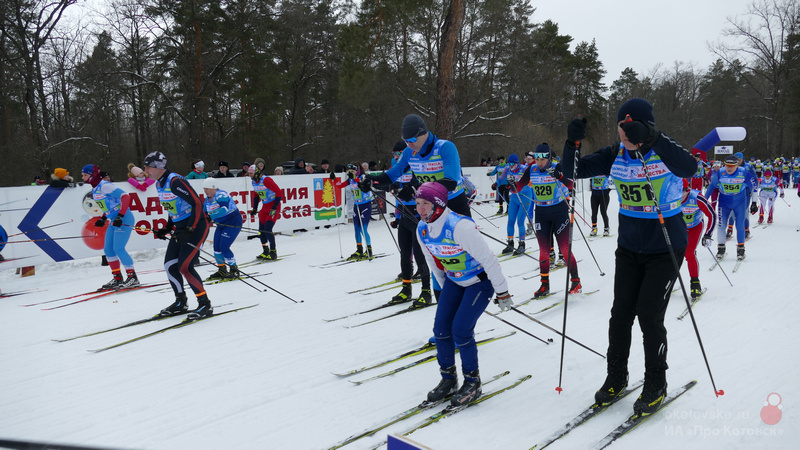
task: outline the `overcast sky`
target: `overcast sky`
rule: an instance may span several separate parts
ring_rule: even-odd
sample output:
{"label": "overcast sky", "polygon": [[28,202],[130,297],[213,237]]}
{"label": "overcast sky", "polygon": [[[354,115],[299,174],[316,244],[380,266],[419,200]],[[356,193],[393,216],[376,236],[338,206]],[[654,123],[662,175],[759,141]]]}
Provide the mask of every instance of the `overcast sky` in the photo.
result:
{"label": "overcast sky", "polygon": [[626,67],[631,67],[640,75],[647,75],[659,62],[663,65],[662,70],[672,70],[676,61],[693,64],[696,70],[703,72],[718,58],[709,49],[707,43],[715,43],[723,37],[723,30],[731,27],[726,18],[743,17],[753,0],[655,0],[633,1],[573,0],[566,2],[547,0],[532,0],[530,4],[537,9],[530,21],[537,23],[550,19],[558,24],[560,34],[573,36],[571,51],[581,41],[591,42],[595,38],[600,58],[607,72],[604,82],[608,88]]}

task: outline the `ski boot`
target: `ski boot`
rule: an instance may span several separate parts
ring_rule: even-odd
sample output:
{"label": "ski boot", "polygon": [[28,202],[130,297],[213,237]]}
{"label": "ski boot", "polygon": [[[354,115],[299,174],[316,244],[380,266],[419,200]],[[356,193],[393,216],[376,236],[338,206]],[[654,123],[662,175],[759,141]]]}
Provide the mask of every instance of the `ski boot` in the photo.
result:
{"label": "ski boot", "polygon": [[559,255],[557,260],[555,264],[555,267],[562,267],[566,265],[566,263],[565,259],[563,255]]}
{"label": "ski boot", "polygon": [[520,239],[518,246],[518,248],[512,253],[515,255],[522,255],[524,252],[525,254],[525,248],[526,246],[525,241],[521,240]]}
{"label": "ski boot", "polygon": [[659,409],[666,396],[666,391],[667,387],[666,376],[664,371],[652,373],[645,373],[645,379],[644,386],[641,394],[635,402],[633,407],[635,415],[642,416],[651,415]]}
{"label": "ski boot", "polygon": [[733,233],[733,228],[730,226],[729,226],[726,231],[726,240],[731,238]]}
{"label": "ski boot", "polygon": [[539,289],[534,293],[534,299],[543,297],[549,295],[550,291],[549,286],[549,276],[541,276],[541,285]]}
{"label": "ski boot", "polygon": [[718,251],[716,255],[716,258],[717,260],[721,260],[724,256],[726,252],[726,249],[725,244],[718,244]]}
{"label": "ski boot", "polygon": [[744,245],[737,245],[737,261],[741,261],[741,260],[745,259],[745,249]]}
{"label": "ski boot", "polygon": [[235,279],[239,278],[241,274],[238,269],[239,268],[235,265],[231,265],[233,266],[230,266],[230,270],[226,275],[226,279]]}
{"label": "ski boot", "polygon": [[691,278],[690,285],[690,293],[693,300],[695,300],[701,296],[702,294],[702,290],[699,278]]}
{"label": "ski boot", "polygon": [[127,279],[119,285],[119,289],[128,289],[140,286],[140,283],[137,276],[135,272],[129,271],[127,274]]}
{"label": "ski boot", "polygon": [[[418,269],[412,276],[412,280],[421,280],[422,278],[422,274],[421,274]],[[402,281],[402,277],[403,276],[399,277]]]}
{"label": "ski boot", "polygon": [[400,292],[391,299],[387,304],[391,305],[400,304],[407,302],[411,300],[412,293],[411,284],[404,281]]}
{"label": "ski boot", "polygon": [[750,237],[750,231],[751,230],[747,229],[745,231],[745,240],[749,239]]}
{"label": "ski boot", "polygon": [[218,265],[218,271],[210,275],[206,280],[207,281],[223,280],[223,279],[227,278],[228,273],[226,269],[226,267],[223,263],[223,265]]}
{"label": "ski boot", "polygon": [[458,380],[456,366],[452,366],[446,369],[440,369],[440,371],[442,378],[439,384],[427,394],[427,402],[440,402],[445,400],[457,392],[458,388]]}
{"label": "ski boot", "polygon": [[556,254],[554,250],[555,249],[551,247],[550,253],[549,255],[550,265],[553,266],[556,260]]}
{"label": "ski boot", "polygon": [[773,223],[773,219],[772,215],[769,215],[767,222],[768,224],[772,224]]}
{"label": "ski boot", "polygon": [[589,235],[589,237],[592,237],[597,236],[597,230],[596,226],[593,226]]}
{"label": "ski boot", "polygon": [[357,261],[362,259],[364,255],[364,253],[363,248],[361,244],[357,244],[357,248],[355,252],[349,256],[346,260],[349,261]]}
{"label": "ski boot", "polygon": [[763,213],[760,213],[759,215],[759,219],[757,223],[759,224],[763,224],[764,220],[764,216]]}
{"label": "ski boot", "polygon": [[527,236],[532,235],[535,233],[535,229],[533,223],[529,222],[526,227],[526,231],[525,235]]}
{"label": "ski boot", "polygon": [[263,259],[266,261],[274,261],[278,259],[277,250],[274,248],[270,248],[269,252],[265,258]]}
{"label": "ski boot", "polygon": [[501,203],[498,212],[494,215],[499,216],[503,215],[504,211],[503,210],[503,206]]}
{"label": "ski boot", "polygon": [[372,259],[373,257],[373,251],[371,245],[367,245],[367,254],[365,255],[365,259]]}
{"label": "ski boot", "polygon": [[120,288],[123,283],[122,275],[116,272],[113,279],[109,282],[103,285],[99,290],[101,291],[116,290]]}
{"label": "ski boot", "polygon": [[512,239],[508,239],[510,240],[507,240],[507,245],[501,252],[501,254],[511,254],[514,250],[513,240]]}
{"label": "ski boot", "polygon": [[455,407],[463,407],[479,398],[482,392],[481,386],[481,382],[478,369],[477,369],[469,373],[464,373],[464,382],[460,389],[455,393],[451,399],[451,405]]}
{"label": "ski boot", "polygon": [[609,372],[603,385],[595,394],[595,403],[598,407],[607,405],[614,401],[618,396],[625,392],[625,390],[628,384],[628,376],[627,372]]}
{"label": "ski boot", "polygon": [[418,299],[414,300],[414,302],[409,306],[409,310],[420,309],[429,306],[433,304],[430,288],[426,289],[423,288],[420,295]]}
{"label": "ski boot", "polygon": [[166,308],[160,311],[159,316],[170,316],[182,314],[188,312],[187,297],[185,292],[181,292],[183,293],[177,294],[175,302]]}
{"label": "ski boot", "polygon": [[213,315],[213,308],[206,294],[203,294],[197,297],[198,304],[198,308],[190,312],[187,317],[187,320],[196,320],[209,317]]}
{"label": "ski boot", "polygon": [[571,281],[571,285],[569,290],[569,294],[580,294],[582,291],[582,286],[580,280],[580,278],[572,278]]}
{"label": "ski boot", "polygon": [[269,258],[270,250],[268,245],[263,245],[263,249],[261,254],[259,254],[256,258],[259,260],[268,260]]}
{"label": "ski boot", "polygon": [[604,228],[603,237],[609,237],[610,235],[610,229],[607,227]]}

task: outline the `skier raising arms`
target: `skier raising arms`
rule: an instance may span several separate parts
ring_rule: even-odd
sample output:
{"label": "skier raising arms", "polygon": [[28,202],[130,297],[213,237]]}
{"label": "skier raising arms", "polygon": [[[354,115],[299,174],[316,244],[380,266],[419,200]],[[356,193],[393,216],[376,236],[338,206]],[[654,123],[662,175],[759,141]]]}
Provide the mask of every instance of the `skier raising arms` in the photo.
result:
{"label": "skier raising arms", "polygon": [[[690,290],[693,299],[699,298],[703,294],[699,278],[699,265],[696,255],[696,249],[699,242],[706,247],[710,246],[713,241],[712,232],[716,223],[716,214],[707,199],[697,190],[691,188],[689,180],[683,179],[683,195],[681,208],[688,233],[688,243],[685,254],[686,261],[691,279]],[[703,225],[703,216],[707,217],[705,231]]]}
{"label": "skier raising arms", "polygon": [[[595,395],[596,404],[608,404],[626,389],[628,381],[628,360],[632,338],[631,331],[634,319],[638,318],[644,341],[645,377],[643,390],[634,405],[634,412],[643,415],[651,414],[658,409],[666,396],[667,336],[664,319],[672,288],[678,275],[673,259],[682,262],[688,236],[680,207],[682,183],[681,178],[690,178],[697,170],[696,162],[690,153],[656,128],[652,106],[644,99],[634,98],[622,104],[617,114],[619,142],[580,158],[575,178],[610,175],[616,186],[620,201],[618,244],[615,257],[614,299],[609,322],[609,345],[607,353],[607,379]],[[565,177],[571,178],[585,132],[586,119],[575,119],[570,122],[562,162]],[[645,175],[644,163],[656,190],[652,192]],[[654,207],[655,200],[659,203],[662,221]],[[664,237],[664,229],[668,233],[671,248]]]}
{"label": "skier raising arms", "polygon": [[[155,237],[166,240],[167,234],[171,233],[164,259],[165,270],[176,297],[175,302],[160,312],[164,317],[189,312],[188,319],[192,320],[212,316],[213,310],[202,282],[192,263],[198,255],[200,246],[207,237],[209,226],[204,216],[203,202],[185,178],[167,169],[167,158],[160,152],[156,151],[147,155],[144,161],[145,171],[150,178],[157,180],[155,184],[161,204],[168,213],[168,221],[164,227],[154,232]],[[188,310],[187,298],[183,285],[184,276],[197,299],[198,308],[190,312]]]}
{"label": "skier raising arms", "polygon": [[[426,397],[429,402],[441,401],[452,394],[451,405],[463,406],[481,396],[481,382],[479,374],[476,342],[474,338],[474,326],[496,291],[500,309],[509,309],[512,305],[506,281],[497,259],[480,234],[474,221],[470,218],[453,212],[447,207],[448,191],[441,183],[427,181],[418,188],[416,195],[417,210],[421,218],[417,228],[416,237],[427,250],[423,252],[434,276],[442,288],[437,307],[433,331],[436,342],[437,358],[440,367],[441,381]],[[460,352],[464,383],[459,390],[455,357],[456,345]]]}
{"label": "skier raising arms", "polygon": [[526,185],[530,182],[534,199],[535,230],[539,247],[539,257],[541,286],[534,294],[534,298],[544,297],[550,293],[549,281],[550,261],[550,250],[554,244],[552,240],[553,234],[561,254],[571,256],[568,264],[571,281],[569,293],[576,294],[582,291],[575,255],[569,253],[569,207],[566,201],[567,197],[566,193],[572,186],[572,181],[563,177],[559,164],[553,164],[550,148],[547,143],[543,143],[536,147],[534,154],[535,165],[528,167],[518,183]]}

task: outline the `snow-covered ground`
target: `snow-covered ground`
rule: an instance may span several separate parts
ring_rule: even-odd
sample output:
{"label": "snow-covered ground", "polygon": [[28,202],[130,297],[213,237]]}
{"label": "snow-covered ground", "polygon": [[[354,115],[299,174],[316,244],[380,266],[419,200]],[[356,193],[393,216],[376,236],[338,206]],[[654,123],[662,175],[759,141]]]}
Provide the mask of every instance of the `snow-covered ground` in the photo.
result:
{"label": "snow-covered ground", "polygon": [[[331,374],[367,364],[421,345],[431,336],[434,307],[360,327],[345,328],[393,311],[385,310],[335,322],[322,321],[379,305],[395,294],[395,290],[367,296],[345,292],[391,280],[399,273],[398,252],[382,220],[369,226],[375,251],[393,253],[390,257],[330,268],[311,267],[347,256],[355,249],[351,224],[278,238],[279,254],[295,253],[280,261],[251,267],[250,272],[272,272],[260,280],[302,303],[296,304],[272,292],[260,292],[237,281],[207,287],[210,298],[219,310],[258,303],[257,307],[215,318],[101,353],[88,352],[161,328],[180,319],[169,319],[63,343],[53,341],[116,326],[153,315],[174,299],[170,290],[121,293],[54,310],[23,305],[91,291],[110,279],[109,268],[99,266],[100,257],[38,267],[35,277],[21,278],[9,269],[0,274],[0,285],[5,293],[34,288],[36,292],[0,299],[0,438],[103,447],[157,449],[213,449],[230,448],[323,449],[420,402],[440,378],[435,361],[358,386]],[[734,284],[730,286],[719,269],[709,272],[711,253],[699,248],[702,284],[709,290],[694,311],[716,384],[726,395],[716,398],[689,318],[676,320],[686,305],[680,293],[673,294],[667,320],[670,347],[668,380],[672,389],[696,378],[700,383],[661,413],[615,443],[613,449],[701,448],[705,449],[798,448],[800,387],[797,382],[800,302],[795,283],[800,245],[800,201],[787,189],[788,204],[778,200],[775,225],[753,231],[743,267],[734,275],[732,256],[721,264]],[[560,396],[555,389],[559,384],[560,337],[515,313],[500,316],[553,343],[549,346],[521,333],[478,348],[483,379],[508,369],[512,373],[494,385],[499,388],[528,373],[534,377],[515,389],[412,434],[410,438],[436,449],[529,449],[590,404],[605,375],[605,359],[573,344],[566,345]],[[601,290],[594,295],[569,298],[568,335],[604,354],[613,288],[615,237],[591,242],[602,276],[582,240],[574,241],[585,291]],[[589,448],[631,413],[632,395],[550,447],[561,449]],[[165,282],[165,272],[149,272],[162,267],[163,251],[150,251],[135,256],[142,282]],[[370,448],[391,432],[400,432],[433,412],[421,414],[345,448]],[[761,415],[770,393],[781,395],[782,418],[776,425],[765,425]],[[634,343],[630,360],[631,378],[638,379],[644,370],[639,326],[634,326]],[[508,278],[516,301],[527,299],[539,285],[539,279]],[[501,264],[506,277],[533,270],[537,263],[523,256]],[[257,241],[240,240],[233,246],[240,262],[251,261],[259,251]],[[487,336],[512,329],[485,314],[475,330]],[[504,241],[506,219],[477,220],[483,231]],[[559,330],[563,319],[562,306],[536,316]],[[404,361],[348,378],[358,381],[409,362]],[[552,289],[564,290],[566,272],[553,273]],[[552,297],[523,307],[529,314],[558,299]],[[487,217],[496,211],[493,203],[474,206]],[[609,210],[615,235],[617,206]],[[205,277],[211,273],[210,266],[199,268]],[[488,241],[499,254],[502,244]]]}

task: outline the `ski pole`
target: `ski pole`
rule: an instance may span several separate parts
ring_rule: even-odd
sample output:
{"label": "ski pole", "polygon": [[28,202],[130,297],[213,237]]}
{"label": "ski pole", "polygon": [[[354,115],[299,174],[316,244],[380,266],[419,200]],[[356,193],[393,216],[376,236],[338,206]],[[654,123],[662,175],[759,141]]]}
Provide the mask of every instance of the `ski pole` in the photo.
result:
{"label": "ski pole", "polygon": [[593,252],[587,239],[580,226],[577,226],[578,229],[595,263],[598,268],[599,271],[601,276],[605,276],[605,274],[602,270]]}
{"label": "ski pole", "polygon": [[642,164],[643,172],[650,191],[658,218],[670,255],[684,298],[698,341],[709,375],[714,390],[717,397],[724,395],[724,390],[717,389],[702,341],[691,306],[685,286],[680,273],[680,266],[675,255],[673,246],[672,246],[661,209],[652,182],[647,165],[644,159],[641,151],[639,151],[639,159]]}
{"label": "ski pole", "polygon": [[[332,185],[334,192],[333,191],[334,201],[334,210],[336,217],[336,221],[337,233],[340,250],[340,258],[342,259],[344,258],[343,253],[341,237],[341,230],[339,226],[340,225],[339,220],[339,206],[337,205],[336,194],[337,189],[336,184],[336,178],[331,181]],[[345,216],[344,211],[344,206],[342,206],[342,216]]]}
{"label": "ski pole", "polygon": [[[240,281],[252,288],[260,292],[264,292],[267,290],[262,290],[252,285],[241,278],[236,278]],[[212,261],[202,256],[198,255],[199,258],[208,263],[212,265],[216,265],[216,258]],[[204,253],[208,254],[209,253],[192,244],[190,243],[187,244],[195,248]],[[240,271],[241,273],[249,278],[256,279],[252,276]]]}
{"label": "ski pole", "polygon": [[79,236],[64,237],[48,238],[37,239],[27,240],[22,240],[8,241],[4,244],[26,243],[37,242],[48,241],[63,240],[70,239],[87,238],[91,238],[96,237],[93,235],[83,235]]}
{"label": "ski pole", "polygon": [[720,262],[713,253],[709,247],[706,247],[714,259],[715,260],[715,264],[718,265],[723,274],[731,286],[733,286],[733,284],[727,275],[719,262]]}
{"label": "ski pole", "polygon": [[519,327],[488,311],[484,309],[484,313],[485,313],[506,324],[532,337],[548,345],[553,341],[551,337],[546,341],[523,329],[523,328]]}
{"label": "ski pole", "polygon": [[387,227],[394,242],[399,253],[400,250],[399,245],[393,233],[393,231],[386,218],[384,214],[379,211],[379,214],[382,218]]}
{"label": "ski pole", "polygon": [[[555,390],[560,394],[563,390],[562,385],[566,332],[569,291],[569,284],[571,276],[570,269],[573,258],[573,247],[572,240],[574,231],[575,201],[574,189],[570,200],[570,207],[568,252],[566,260],[566,264],[567,268],[563,319],[561,337],[561,348],[560,357],[559,378],[558,385]],[[577,175],[579,160],[579,153],[575,151],[573,170]],[[575,141],[575,147],[579,149],[580,141]],[[572,188],[574,188],[574,180]]]}
{"label": "ski pole", "polygon": [[[544,327],[562,336],[562,333],[555,329],[531,316],[520,310],[514,306],[511,306],[511,309],[527,318]],[[568,336],[564,336],[565,338],[599,356],[605,359],[605,356],[592,349],[585,345]]]}
{"label": "ski pole", "polygon": [[470,205],[470,209],[477,214],[483,219],[487,221],[489,223],[496,228],[500,228],[485,216],[482,214],[475,208]]}
{"label": "ski pole", "polygon": [[784,203],[786,203],[788,207],[791,207],[791,203],[790,205],[783,197],[780,197],[782,201],[783,199]]}
{"label": "ski pole", "polygon": [[29,232],[38,231],[57,226],[73,222],[75,220],[71,220],[63,222],[57,224],[41,227],[36,228],[24,231],[24,232],[17,233],[10,235],[7,236],[8,238],[17,236],[28,233]]}

